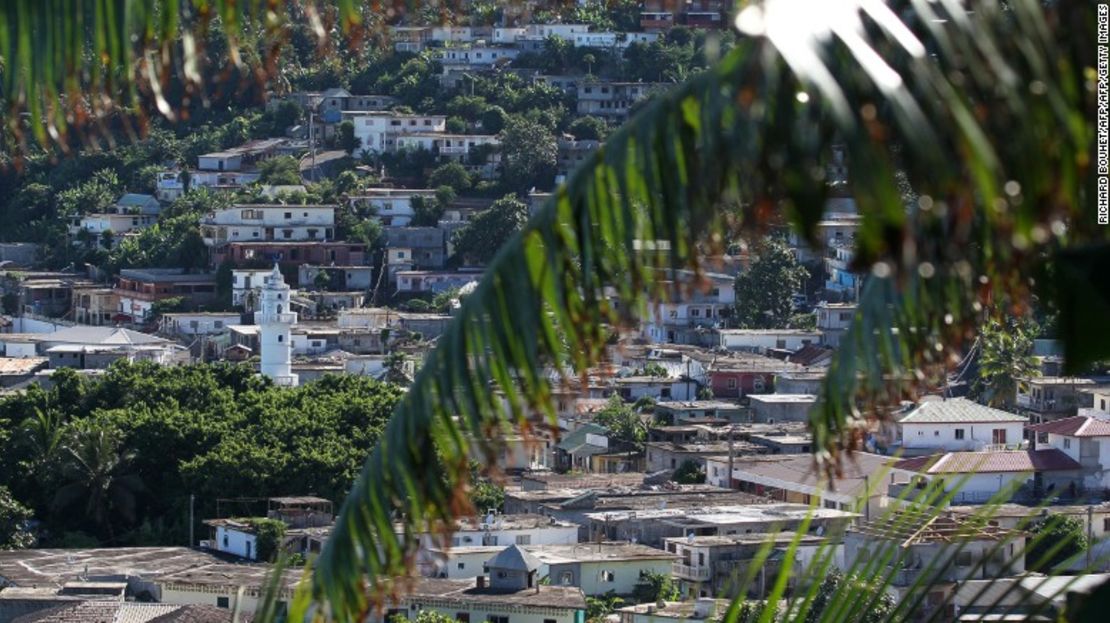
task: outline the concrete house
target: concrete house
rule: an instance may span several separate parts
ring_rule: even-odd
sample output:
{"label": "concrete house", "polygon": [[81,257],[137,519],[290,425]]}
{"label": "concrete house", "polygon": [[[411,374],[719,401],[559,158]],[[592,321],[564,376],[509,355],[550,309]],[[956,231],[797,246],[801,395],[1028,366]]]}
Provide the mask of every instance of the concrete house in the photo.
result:
{"label": "concrete house", "polygon": [[897,419],[894,447],[903,449],[904,455],[991,449],[1015,449],[1022,445],[1024,428],[1029,418],[982,405],[965,398],[952,398],[928,397],[906,414]]}
{"label": "concrete house", "polygon": [[719,341],[718,346],[727,350],[753,352],[762,354],[776,350],[796,351],[806,345],[819,343],[821,339],[821,333],[816,331],[810,331],[786,329],[722,329],[718,331]]}
{"label": "concrete house", "polygon": [[[664,549],[678,556],[672,568],[672,575],[677,581],[684,597],[691,599],[710,597],[733,598],[739,596],[741,587],[759,553],[772,541],[773,550],[756,576],[756,580],[747,586],[746,597],[761,599],[778,576],[782,561],[795,534],[791,532],[777,532],[768,534],[754,534],[715,536],[693,536],[668,538],[664,540]],[[793,561],[794,575],[805,571],[820,547],[826,543],[826,537],[808,534],[801,536]]]}
{"label": "concrete house", "polygon": [[435,189],[411,189],[371,188],[364,191],[360,194],[348,197],[348,205],[355,210],[368,210],[386,227],[407,227],[415,215],[413,204],[413,199],[419,197],[427,201],[434,201],[436,194]]}
{"label": "concrete house", "polygon": [[869,562],[881,556],[890,556],[887,568],[883,568],[879,573],[891,573],[889,591],[893,592],[896,600],[904,599],[916,582],[923,581],[931,588],[921,607],[923,612],[932,611],[946,603],[945,598],[958,584],[969,580],[1016,576],[1024,573],[1024,534],[989,525],[977,525],[951,514],[920,513],[908,508],[849,529],[844,536],[844,564],[848,567]]}
{"label": "concrete house", "polygon": [[[707,483],[732,488],[786,502],[805,504],[816,503],[825,509],[853,510],[861,497],[866,497],[868,502],[862,511],[865,515],[877,516],[884,511],[888,504],[886,485],[895,481],[895,475],[888,467],[892,462],[892,458],[857,451],[843,466],[842,474],[831,484],[821,471],[814,469],[812,456],[805,454],[793,454],[733,457],[731,479],[729,479],[729,460],[726,455],[707,459]],[[901,475],[901,482],[907,481],[909,476]]]}
{"label": "concrete house", "polygon": [[854,513],[826,508],[813,508],[805,504],[770,503],[738,506],[706,506],[699,508],[659,508],[642,510],[587,513],[591,540],[627,540],[655,547],[662,547],[665,539],[672,537],[684,538],[692,534],[696,536],[721,536],[751,534],[762,534],[772,531],[797,529],[808,516],[812,530],[839,529],[856,517]]}
{"label": "concrete house", "polygon": [[[578,526],[567,522],[562,522],[540,515],[510,515],[491,513],[485,516],[462,518],[458,519],[451,540],[451,546],[497,545],[501,546],[514,545],[542,545],[573,544],[578,542]],[[435,547],[433,535],[426,535],[424,539],[425,547]]]}
{"label": "concrete house", "polygon": [[799,422],[804,422],[808,420],[808,414],[817,403],[817,397],[809,394],[785,394],[775,393],[749,396],[752,421],[760,423]]}
{"label": "concrete house", "polygon": [[202,238],[207,246],[219,246],[231,242],[291,241],[324,241],[333,239],[336,205],[244,204],[210,213],[200,220]]}
{"label": "concrete house", "polygon": [[670,575],[673,560],[678,559],[675,554],[641,544],[620,542],[605,542],[601,543],[532,547],[525,549],[542,563],[543,574],[552,586],[579,587],[586,596],[597,596],[612,592],[617,595],[631,595],[646,572]]}
{"label": "concrete house", "polygon": [[1047,494],[1075,497],[1081,481],[1081,466],[1079,462],[1061,450],[1050,448],[1039,450],[957,452],[904,459],[893,464],[892,474],[899,482],[909,480],[908,484],[896,484],[889,489],[891,497],[904,495],[911,500],[916,495],[914,491],[905,492],[906,487],[921,489],[929,481],[937,482],[947,492],[954,492],[952,499],[953,503],[985,503],[1006,492],[1019,499],[1041,499]]}
{"label": "concrete house", "polygon": [[187,273],[183,269],[165,268],[145,268],[143,269],[122,269],[118,275],[114,290],[119,300],[119,314],[140,322],[151,318],[155,302],[172,298],[181,298],[187,307],[196,308],[217,303],[215,274],[199,273]]}
{"label": "concrete house", "polygon": [[480,576],[473,580],[423,579],[416,581],[395,606],[387,607],[383,612],[371,614],[366,620],[370,623],[386,623],[398,615],[414,620],[421,610],[434,611],[457,621],[501,623],[582,623],[585,619],[585,598],[581,590],[573,587],[542,585],[534,580],[532,585],[522,584],[523,580],[535,576],[535,571],[524,571],[535,561],[515,562],[500,560],[489,563],[490,577]]}
{"label": "concrete house", "polygon": [[343,116],[354,123],[355,136],[361,140],[358,155],[388,152],[395,151],[397,137],[406,134],[433,133],[445,133],[446,116],[440,115],[422,115],[395,113],[386,111],[376,112],[355,112],[347,111]]}
{"label": "concrete house", "polygon": [[1095,491],[1110,489],[1110,415],[1100,415],[1081,415],[1031,426],[1027,429],[1033,437],[1034,447],[1040,449],[1050,448],[1063,453],[1079,464],[1084,489]]}

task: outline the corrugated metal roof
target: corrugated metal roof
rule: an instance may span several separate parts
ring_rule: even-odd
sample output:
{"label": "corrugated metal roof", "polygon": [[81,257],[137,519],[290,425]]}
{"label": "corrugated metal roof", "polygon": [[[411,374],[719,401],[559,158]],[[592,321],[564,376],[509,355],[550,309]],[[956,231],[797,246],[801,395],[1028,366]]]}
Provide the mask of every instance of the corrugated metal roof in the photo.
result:
{"label": "corrugated metal roof", "polygon": [[1028,422],[1027,418],[1013,413],[985,406],[964,398],[953,398],[949,399],[924,401],[911,412],[898,421],[903,424],[910,423],[979,423]]}
{"label": "corrugated metal roof", "polygon": [[1110,436],[1110,421],[1088,416],[1076,416],[1027,427],[1030,431],[1055,434],[1073,437],[1105,437]]}

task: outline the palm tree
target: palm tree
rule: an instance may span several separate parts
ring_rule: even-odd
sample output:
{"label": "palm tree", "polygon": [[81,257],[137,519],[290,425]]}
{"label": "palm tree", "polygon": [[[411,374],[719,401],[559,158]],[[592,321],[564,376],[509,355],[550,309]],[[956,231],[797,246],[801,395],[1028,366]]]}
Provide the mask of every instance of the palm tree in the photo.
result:
{"label": "palm tree", "polygon": [[1019,381],[1040,375],[1038,360],[1032,355],[1033,343],[1037,328],[1021,322],[1009,322],[991,318],[984,326],[978,340],[979,355],[978,360],[979,374],[972,387],[978,398],[990,406],[1009,409],[1014,407]]}
{"label": "palm tree", "polygon": [[115,541],[115,527],[120,520],[130,522],[134,520],[137,496],[144,488],[139,476],[125,472],[134,454],[123,449],[119,431],[109,426],[86,419],[76,421],[70,426],[69,439],[62,446],[62,476],[65,483],[55,494],[54,507],[56,511],[79,510],[108,536],[107,542]]}
{"label": "palm tree", "polygon": [[[1089,33],[1095,21],[1094,7],[1081,2],[977,1],[969,12],[958,3],[908,0],[893,8],[881,3],[766,0],[746,4],[734,22],[744,37],[708,69],[640,109],[498,253],[413,382],[339,513],[336,527],[297,602],[298,609],[315,600],[337,621],[354,621],[392,582],[366,580],[403,574],[420,532],[472,509],[467,495],[469,459],[492,463],[501,441],[487,432],[526,421],[537,410],[554,422],[548,368],[583,372],[598,362],[612,328],[628,326],[648,299],[674,295],[657,277],[664,268],[700,269],[704,255],[720,252],[728,239],[761,234],[781,218],[813,244],[829,188],[827,170],[843,155],[851,164],[850,188],[863,216],[855,251],[856,266],[869,272],[856,317],[834,360],[811,424],[818,462],[831,473],[861,445],[862,431],[884,403],[943,382],[944,371],[973,335],[993,300],[1026,307],[1034,290],[1058,306],[1068,365],[1075,368],[1110,354],[1110,337],[1102,323],[1110,313],[1110,245],[1092,207],[1094,45],[1074,33]],[[41,145],[66,132],[66,116],[53,112],[83,105],[82,92],[100,96],[93,112],[107,114],[102,102],[145,103],[171,117],[174,109],[161,93],[160,73],[184,66],[186,81],[202,86],[195,46],[164,45],[180,36],[192,41],[200,25],[190,3],[164,3],[158,20],[145,3],[133,2],[122,30],[111,4],[78,5],[77,15],[27,3],[0,8],[0,33],[3,58],[5,93],[24,93],[10,105],[30,114],[30,133]],[[276,32],[287,15],[262,11],[259,4],[214,0],[211,13],[220,15],[233,51],[246,32]],[[351,2],[339,2],[340,24],[347,33],[368,24]],[[839,620],[875,601],[852,595],[822,619]],[[83,72],[86,46],[103,39],[95,57],[120,70]],[[884,581],[887,557],[846,573]],[[66,37],[57,54],[34,54],[54,41],[35,32],[86,33]],[[906,599],[890,617],[896,619],[924,603]],[[25,142],[18,114],[8,114],[10,131]],[[817,582],[793,616],[805,619]],[[1054,280],[1034,280],[1046,263],[1055,266]],[[136,49],[125,43],[130,32],[140,33]],[[254,75],[275,71],[266,63]]]}

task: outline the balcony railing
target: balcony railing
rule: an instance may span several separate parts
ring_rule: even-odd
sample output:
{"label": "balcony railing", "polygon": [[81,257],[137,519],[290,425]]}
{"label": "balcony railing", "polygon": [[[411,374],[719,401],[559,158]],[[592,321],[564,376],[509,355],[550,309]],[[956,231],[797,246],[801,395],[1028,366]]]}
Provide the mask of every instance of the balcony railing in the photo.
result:
{"label": "balcony railing", "polygon": [[711,570],[707,567],[695,567],[675,562],[672,566],[672,573],[677,576],[683,579],[698,581],[708,581],[711,576]]}

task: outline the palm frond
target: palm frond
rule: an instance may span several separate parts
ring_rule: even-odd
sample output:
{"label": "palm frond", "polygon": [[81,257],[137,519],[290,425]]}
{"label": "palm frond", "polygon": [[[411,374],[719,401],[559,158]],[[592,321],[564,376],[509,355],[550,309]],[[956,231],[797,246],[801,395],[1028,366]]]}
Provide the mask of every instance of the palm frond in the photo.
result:
{"label": "palm frond", "polygon": [[[1017,1],[1008,12],[986,2],[971,15],[953,3],[911,2],[914,12],[904,19],[879,3],[831,3],[821,19],[797,21],[798,4],[783,0],[746,8],[738,21],[751,36],[711,69],[647,106],[574,175],[522,232],[502,249],[417,378],[340,512],[337,527],[314,572],[312,592],[338,621],[351,620],[371,604],[365,579],[400,575],[418,533],[446,524],[467,506],[460,474],[470,456],[465,438],[475,438],[490,464],[498,431],[511,422],[526,425],[531,410],[550,414],[551,384],[538,372],[546,366],[583,372],[597,361],[608,333],[602,327],[625,326],[650,297],[667,296],[655,278],[661,268],[698,267],[699,252],[719,246],[724,232],[722,201],[740,200],[746,228],[755,228],[782,198],[795,226],[810,234],[823,209],[825,145],[834,134],[845,144],[853,172],[852,189],[864,218],[857,250],[860,266],[871,270],[857,319],[836,358],[812,427],[827,464],[835,472],[838,452],[857,445],[861,428],[870,418],[857,405],[878,405],[939,381],[957,347],[970,336],[987,300],[1027,301],[1034,266],[1061,244],[1106,236],[1080,220],[1086,208],[1082,179],[1091,130],[1083,115],[1082,65],[1056,42],[1038,3]],[[895,184],[895,166],[903,168],[920,199],[906,206]],[[643,252],[645,240],[671,251],[668,257]],[[433,459],[437,445],[444,464]]]}

